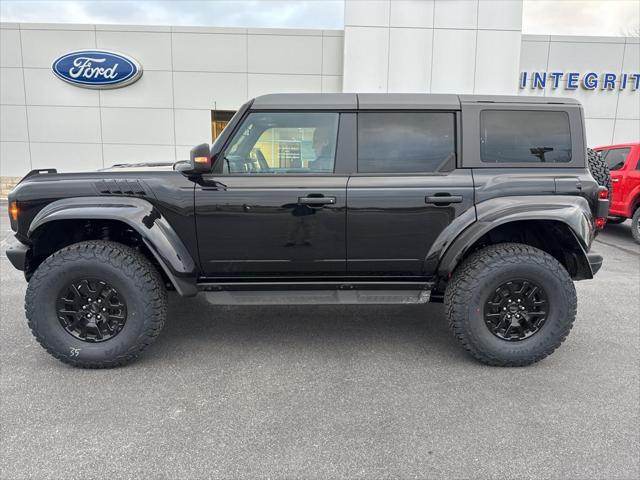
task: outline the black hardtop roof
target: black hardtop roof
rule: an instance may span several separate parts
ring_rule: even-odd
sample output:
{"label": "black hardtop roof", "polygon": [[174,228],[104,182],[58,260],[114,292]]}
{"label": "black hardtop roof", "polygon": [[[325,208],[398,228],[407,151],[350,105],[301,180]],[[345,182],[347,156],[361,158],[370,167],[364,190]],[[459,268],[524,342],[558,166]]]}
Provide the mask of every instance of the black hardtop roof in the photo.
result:
{"label": "black hardtop roof", "polygon": [[443,94],[389,93],[288,93],[281,94],[268,94],[257,97],[252,101],[251,110],[292,110],[301,109],[324,110],[373,110],[396,109],[403,110],[410,109],[421,110],[426,109],[459,110],[463,104],[482,103],[552,104],[580,104],[577,100],[567,98],[551,97],[507,95],[465,95]]}

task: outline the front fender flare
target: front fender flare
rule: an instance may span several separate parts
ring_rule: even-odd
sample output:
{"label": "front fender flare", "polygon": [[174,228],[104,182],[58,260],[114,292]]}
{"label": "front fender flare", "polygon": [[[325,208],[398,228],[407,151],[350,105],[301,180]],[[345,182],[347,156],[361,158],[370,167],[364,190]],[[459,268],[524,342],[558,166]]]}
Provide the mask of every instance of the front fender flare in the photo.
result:
{"label": "front fender flare", "polygon": [[51,222],[62,220],[80,219],[121,221],[137,232],[163,269],[181,296],[194,296],[197,292],[197,266],[180,238],[158,209],[146,200],[133,197],[78,197],[54,201],[42,209],[32,221],[27,235],[30,239],[40,227]]}
{"label": "front fender flare", "polygon": [[453,222],[449,231],[445,229],[434,244],[425,260],[425,271],[436,271],[441,278],[448,278],[470,247],[483,236],[498,226],[513,222],[534,220],[555,221],[565,224],[573,235],[580,252],[580,261],[589,266],[587,254],[595,233],[591,220],[592,214],[586,199],[575,196],[541,195],[542,196],[515,196],[495,198],[476,205],[476,221],[460,218],[460,223]]}

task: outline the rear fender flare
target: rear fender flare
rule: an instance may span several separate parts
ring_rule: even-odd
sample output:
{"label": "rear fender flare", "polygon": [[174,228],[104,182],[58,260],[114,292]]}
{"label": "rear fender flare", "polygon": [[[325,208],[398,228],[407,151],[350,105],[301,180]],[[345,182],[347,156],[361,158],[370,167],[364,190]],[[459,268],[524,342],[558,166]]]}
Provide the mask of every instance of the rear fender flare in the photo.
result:
{"label": "rear fender flare", "polygon": [[640,185],[637,185],[628,195],[628,200],[626,205],[627,215],[628,219],[632,217],[636,209],[636,208],[640,207]]}
{"label": "rear fender flare", "polygon": [[544,196],[517,196],[494,198],[476,205],[476,220],[472,222],[467,220],[463,223],[452,222],[450,231],[444,230],[441,235],[447,234],[444,238],[437,239],[425,260],[425,271],[435,271],[440,278],[447,278],[451,274],[470,248],[484,235],[497,227],[511,222],[538,220],[560,222],[568,227],[574,238],[580,264],[588,270],[587,279],[592,277],[586,252],[588,251],[595,233],[592,223],[592,215],[587,200],[581,197],[570,196],[542,195]]}
{"label": "rear fender flare", "polygon": [[27,235],[31,239],[38,229],[44,225],[55,221],[87,219],[96,220],[113,220],[125,223],[139,234],[181,296],[194,296],[197,292],[197,266],[180,238],[158,209],[146,200],[133,197],[78,197],[54,201],[42,209],[32,221]]}

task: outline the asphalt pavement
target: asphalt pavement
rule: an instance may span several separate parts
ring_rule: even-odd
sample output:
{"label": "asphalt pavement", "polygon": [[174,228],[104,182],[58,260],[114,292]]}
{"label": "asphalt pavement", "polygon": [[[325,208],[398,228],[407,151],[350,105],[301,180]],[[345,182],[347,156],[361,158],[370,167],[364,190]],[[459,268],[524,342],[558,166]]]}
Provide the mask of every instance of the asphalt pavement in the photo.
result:
{"label": "asphalt pavement", "polygon": [[[0,261],[0,479],[106,479],[129,478],[161,479],[242,478],[517,478],[634,479],[640,477],[640,248],[630,237],[629,222],[607,227],[594,246],[605,257],[604,267],[594,280],[577,282],[579,305],[576,324],[564,345],[544,361],[527,368],[494,368],[480,365],[468,356],[448,332],[442,306],[328,306],[222,307],[209,305],[203,298],[183,299],[171,294],[169,317],[162,335],[137,362],[118,370],[76,370],[50,357],[34,340],[27,327],[23,309],[25,281],[2,254]],[[10,236],[4,203],[0,217],[1,239]]]}

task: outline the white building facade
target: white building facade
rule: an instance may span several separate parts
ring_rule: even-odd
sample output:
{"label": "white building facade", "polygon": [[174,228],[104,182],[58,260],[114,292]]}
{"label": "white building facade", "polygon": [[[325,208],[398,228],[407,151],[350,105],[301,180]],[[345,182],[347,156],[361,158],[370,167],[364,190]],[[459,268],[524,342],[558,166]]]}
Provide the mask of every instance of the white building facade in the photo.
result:
{"label": "white building facade", "polygon": [[[0,176],[6,179],[20,177],[32,169],[52,167],[60,171],[89,170],[126,162],[173,161],[186,158],[192,145],[210,141],[226,118],[248,99],[270,92],[404,92],[549,95],[575,97],[583,103],[587,120],[587,143],[592,146],[640,140],[640,39],[632,38],[534,36],[522,34],[522,0],[384,0],[369,2],[349,0],[345,2],[345,30],[251,29],[194,27],[46,24],[0,24]],[[53,73],[52,64],[57,58],[72,51],[93,49],[120,52],[137,60],[144,72],[138,81],[121,88],[105,90],[86,89],[64,82]]]}

